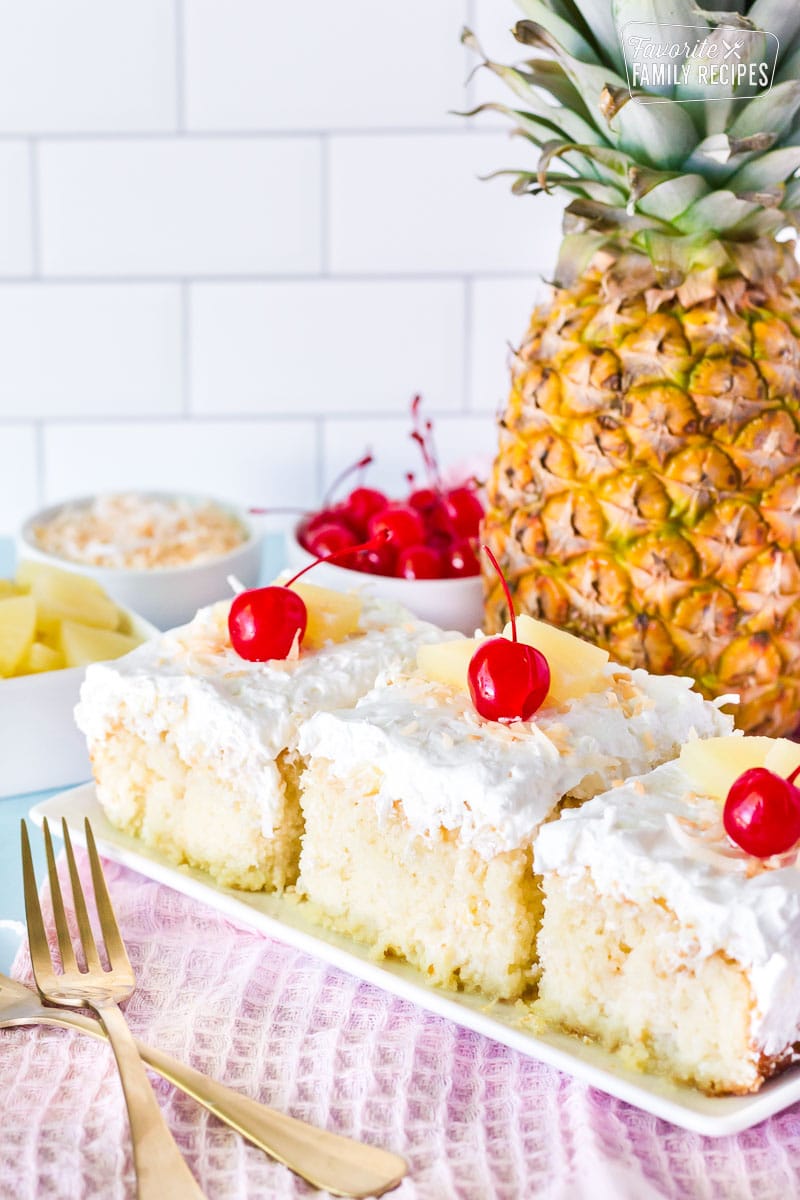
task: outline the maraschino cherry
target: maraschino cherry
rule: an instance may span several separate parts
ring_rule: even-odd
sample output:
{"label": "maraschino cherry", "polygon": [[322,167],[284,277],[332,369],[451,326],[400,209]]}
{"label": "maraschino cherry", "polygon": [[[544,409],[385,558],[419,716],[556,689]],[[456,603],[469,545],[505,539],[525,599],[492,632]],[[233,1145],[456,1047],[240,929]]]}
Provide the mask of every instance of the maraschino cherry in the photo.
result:
{"label": "maraschino cherry", "polygon": [[550,669],[546,658],[540,651],[517,640],[516,616],[509,588],[495,557],[489,548],[483,548],[499,577],[508,603],[512,629],[512,640],[499,636],[485,639],[475,651],[469,663],[468,676],[470,694],[477,713],[488,719],[498,721],[529,720],[545,700],[550,686]]}
{"label": "maraschino cherry", "polygon": [[299,648],[306,631],[308,614],[305,603],[299,594],[291,590],[291,585],[319,563],[338,559],[361,550],[370,551],[384,545],[387,535],[382,532],[363,544],[346,547],[321,556],[298,572],[284,584],[246,590],[234,597],[228,617],[228,628],[233,648],[245,660],[258,662],[287,658],[295,645]]}
{"label": "maraschino cherry", "polygon": [[351,529],[340,522],[331,520],[316,526],[314,530],[309,533],[306,539],[306,546],[312,554],[319,557],[333,553],[341,553],[343,557],[357,545],[358,539]]}
{"label": "maraschino cherry", "polygon": [[763,767],[747,769],[735,780],[728,793],[723,812],[723,825],[730,839],[750,855],[765,858],[788,851],[800,841],[800,791],[794,782],[800,770],[800,766],[787,779]]}
{"label": "maraschino cherry", "polygon": [[373,537],[384,530],[388,533],[391,544],[398,552],[408,547],[422,543],[425,535],[425,526],[418,510],[407,504],[397,502],[387,504],[383,509],[372,516],[369,522],[369,532]]}
{"label": "maraschino cherry", "polygon": [[471,539],[461,539],[449,545],[444,553],[444,559],[448,577],[457,578],[469,577],[479,574],[479,565]]}
{"label": "maraschino cherry", "polygon": [[441,557],[435,548],[422,544],[417,544],[402,549],[398,555],[396,573],[398,577],[409,579],[439,579],[442,575]]}
{"label": "maraschino cherry", "polygon": [[483,507],[474,489],[465,485],[450,489],[445,495],[445,507],[456,535],[463,538],[477,537],[484,514]]}

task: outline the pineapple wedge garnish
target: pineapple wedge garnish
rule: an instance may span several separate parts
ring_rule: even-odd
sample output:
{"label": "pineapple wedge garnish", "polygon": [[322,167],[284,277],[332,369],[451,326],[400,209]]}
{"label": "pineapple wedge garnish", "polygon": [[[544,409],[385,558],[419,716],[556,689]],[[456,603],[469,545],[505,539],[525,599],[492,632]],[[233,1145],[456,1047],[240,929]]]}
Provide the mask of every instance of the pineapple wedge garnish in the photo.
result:
{"label": "pineapple wedge garnish", "polygon": [[306,605],[308,617],[303,645],[316,650],[328,642],[340,642],[352,634],[359,632],[362,603],[358,596],[301,582],[291,584],[291,590],[300,595]]}
{"label": "pineapple wedge garnish", "polygon": [[[547,658],[551,674],[551,684],[547,699],[550,703],[562,703],[608,686],[608,681],[603,671],[609,660],[609,653],[580,639],[527,616],[517,617],[517,635],[519,641],[540,650]],[[483,639],[463,638],[458,640],[421,646],[417,653],[417,669],[431,681],[468,691],[468,668],[471,657]],[[512,635],[510,622],[501,635],[510,639]]]}
{"label": "pineapple wedge garnish", "polygon": [[462,638],[450,641],[423,645],[417,650],[417,669],[429,681],[468,692],[468,671],[469,663],[476,649],[481,643],[481,639],[471,638]]}
{"label": "pineapple wedge garnish", "polygon": [[0,677],[7,677],[13,675],[33,644],[35,635],[37,609],[35,600],[31,596],[20,595],[0,598]]}
{"label": "pineapple wedge garnish", "polygon": [[107,629],[102,629],[75,622],[65,621],[61,624],[60,647],[66,667],[84,666],[96,662],[116,659],[136,648],[141,643],[139,639]]}
{"label": "pineapple wedge garnish", "polygon": [[680,766],[691,779],[693,787],[698,793],[724,801],[733,783],[745,771],[753,768],[764,767],[786,777],[800,764],[800,746],[786,739],[777,739],[761,736],[725,736],[690,741],[683,746],[679,758]]}
{"label": "pineapple wedge garnish", "polygon": [[[523,614],[516,618],[518,640],[540,651],[546,657],[550,669],[551,683],[546,702],[561,704],[589,693],[602,690],[610,684],[604,670],[610,660],[608,652],[571,634]],[[509,638],[513,635],[510,621],[502,633]]]}
{"label": "pineapple wedge garnish", "polygon": [[37,630],[44,634],[55,633],[62,621],[72,621],[102,629],[117,630],[120,620],[119,609],[96,581],[80,574],[68,572],[39,562],[24,561],[19,564],[16,581],[20,586],[27,587],[37,603]]}
{"label": "pineapple wedge garnish", "polygon": [[773,743],[767,754],[764,765],[769,770],[785,778],[789,777],[800,765],[800,744],[785,738],[772,739]]}

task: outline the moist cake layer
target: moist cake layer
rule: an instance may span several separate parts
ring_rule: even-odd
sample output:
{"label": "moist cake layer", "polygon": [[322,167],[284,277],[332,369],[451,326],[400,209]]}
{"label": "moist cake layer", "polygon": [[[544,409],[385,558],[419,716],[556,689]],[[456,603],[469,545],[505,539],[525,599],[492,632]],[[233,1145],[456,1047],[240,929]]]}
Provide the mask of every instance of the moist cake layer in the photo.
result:
{"label": "moist cake layer", "polygon": [[501,853],[487,860],[441,829],[431,843],[410,838],[401,810],[392,810],[379,819],[371,794],[379,767],[369,767],[343,781],[332,776],[326,760],[316,760],[304,771],[302,799],[305,823],[303,866],[305,881],[323,922],[372,947],[377,956],[400,955],[417,965],[429,982],[454,987],[460,984],[493,997],[519,995],[530,981],[533,942],[540,913],[538,889],[531,870],[531,847]]}

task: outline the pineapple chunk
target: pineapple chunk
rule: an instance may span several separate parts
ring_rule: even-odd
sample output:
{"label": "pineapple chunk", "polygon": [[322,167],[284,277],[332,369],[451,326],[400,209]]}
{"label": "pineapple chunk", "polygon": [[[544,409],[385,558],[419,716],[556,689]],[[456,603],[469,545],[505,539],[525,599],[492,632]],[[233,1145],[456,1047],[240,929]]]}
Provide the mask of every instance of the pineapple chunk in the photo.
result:
{"label": "pineapple chunk", "polygon": [[94,662],[114,659],[130,652],[140,644],[140,639],[106,629],[102,629],[70,621],[64,621],[61,626],[60,645],[67,667],[84,666]]}
{"label": "pineapple chunk", "polygon": [[34,642],[36,623],[36,602],[32,597],[25,595],[0,598],[0,676],[7,677],[14,673]]}
{"label": "pineapple chunk", "polygon": [[[573,635],[526,615],[522,615],[516,618],[518,640],[539,650],[547,659],[551,675],[551,683],[547,698],[548,702],[559,704],[608,687],[608,680],[603,672],[609,660],[609,654],[600,648]],[[510,621],[502,633],[509,638],[513,635]]]}
{"label": "pineapple chunk", "polygon": [[784,738],[772,739],[772,744],[767,754],[764,765],[770,770],[787,779],[800,765],[800,744]]}
{"label": "pineapple chunk", "polygon": [[291,585],[291,590],[296,592],[305,602],[308,615],[306,631],[303,641],[306,646],[317,649],[329,641],[340,642],[350,635],[360,631],[361,600],[358,596],[299,582]]}
{"label": "pineapple chunk", "polygon": [[15,673],[19,675],[42,673],[54,670],[60,670],[66,666],[64,656],[60,651],[35,640],[23,658]]}
{"label": "pineapple chunk", "polygon": [[17,585],[14,581],[7,579],[0,579],[0,599],[23,594],[24,589]]}
{"label": "pineapple chunk", "polygon": [[37,628],[40,633],[49,634],[57,633],[59,624],[63,621],[71,621],[107,630],[117,630],[120,620],[119,610],[96,581],[80,574],[65,571],[32,561],[24,561],[19,564],[16,582],[21,586],[28,586],[37,603]]}
{"label": "pineapple chunk", "polygon": [[695,789],[699,793],[724,801],[734,781],[747,769],[766,766],[767,756],[776,743],[775,739],[758,736],[724,736],[690,741],[682,747],[679,758],[680,766],[690,778]]}
{"label": "pineapple chunk", "polygon": [[461,638],[456,640],[420,646],[417,652],[417,668],[428,680],[468,692],[468,669],[471,658],[483,639],[469,638]]}

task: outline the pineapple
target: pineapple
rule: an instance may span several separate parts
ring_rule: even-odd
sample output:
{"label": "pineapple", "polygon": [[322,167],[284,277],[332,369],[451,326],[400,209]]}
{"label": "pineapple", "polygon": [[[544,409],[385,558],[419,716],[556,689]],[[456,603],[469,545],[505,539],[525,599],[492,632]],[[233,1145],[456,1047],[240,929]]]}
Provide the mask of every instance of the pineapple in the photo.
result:
{"label": "pineapple", "polygon": [[65,620],[61,624],[59,642],[64,664],[68,667],[85,666],[95,662],[115,659],[134,650],[140,643],[140,639],[111,630]]}
{"label": "pineapple", "polygon": [[787,778],[791,776],[795,771],[800,770],[800,745],[792,740],[782,739],[775,739],[766,756],[764,764],[766,768]]}
{"label": "pineapple", "polygon": [[[484,538],[501,563],[518,609],[589,639],[626,665],[693,676],[706,696],[739,693],[738,724],[747,731],[780,736],[795,729],[800,711],[800,289],[793,241],[777,239],[800,215],[800,7],[742,0],[717,14],[686,0],[669,0],[669,20],[718,48],[740,29],[758,29],[763,18],[779,25],[780,48],[773,89],[750,99],[704,99],[694,58],[688,63],[686,82],[659,89],[658,103],[628,92],[618,33],[628,19],[655,21],[664,5],[652,0],[519,0],[527,17],[513,31],[529,57],[519,68],[484,62],[514,89],[519,106],[482,105],[510,116],[522,138],[540,148],[533,170],[514,171],[518,194],[558,188],[570,195],[551,301],[534,312],[527,334],[513,358],[511,395],[500,423],[500,445],[489,485]],[[500,583],[486,573],[487,628],[500,630],[508,616]],[[481,52],[468,31],[463,40]]]}
{"label": "pineapple", "polygon": [[16,669],[16,675],[22,675],[44,673],[64,668],[66,664],[62,652],[36,640],[30,647]]}
{"label": "pineapple", "polygon": [[724,801],[733,783],[744,772],[752,768],[765,767],[787,778],[800,764],[800,746],[787,739],[774,739],[763,736],[700,738],[682,746],[679,759],[680,765],[689,777],[698,793],[711,796]]}
{"label": "pineapple", "polygon": [[711,796],[724,801],[733,782],[746,770],[765,766],[767,756],[771,748],[779,744],[777,740],[762,736],[722,737],[691,740],[681,748],[679,762],[699,794]]}
{"label": "pineapple", "polygon": [[27,595],[5,597],[0,600],[0,677],[10,676],[16,671],[34,643],[36,624],[36,602]]}
{"label": "pineapple", "polygon": [[360,629],[361,599],[356,595],[332,590],[303,582],[291,584],[291,589],[301,596],[307,608],[307,622],[304,643],[308,648],[319,648],[328,641],[340,642]]}
{"label": "pineapple", "polygon": [[[607,652],[576,637],[523,614],[516,619],[518,641],[540,650],[547,659],[552,679],[546,700],[557,705],[609,686],[609,681],[604,672],[609,658]],[[469,691],[468,672],[471,659],[484,638],[461,638],[451,641],[422,645],[417,652],[417,670],[430,681],[465,691]],[[512,628],[510,622],[503,631],[504,638],[512,639]]]}
{"label": "pineapple", "polygon": [[[608,687],[609,681],[604,672],[610,658],[606,651],[566,632],[523,614],[516,618],[518,640],[540,651],[548,661],[551,677],[547,701],[559,704]],[[509,621],[503,632],[506,637],[512,637],[512,627]]]}
{"label": "pineapple", "polygon": [[445,642],[428,644],[420,646],[417,652],[417,668],[424,677],[432,682],[468,692],[468,670],[471,658],[480,644],[481,639],[465,637]]}
{"label": "pineapple", "polygon": [[121,622],[119,609],[96,581],[80,574],[66,571],[33,561],[22,561],[18,567],[16,581],[18,585],[28,587],[37,604],[37,629],[44,634],[57,634],[62,621],[73,621],[105,630],[116,630]]}

